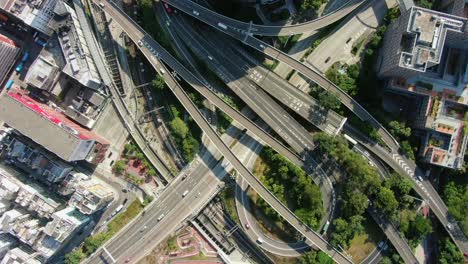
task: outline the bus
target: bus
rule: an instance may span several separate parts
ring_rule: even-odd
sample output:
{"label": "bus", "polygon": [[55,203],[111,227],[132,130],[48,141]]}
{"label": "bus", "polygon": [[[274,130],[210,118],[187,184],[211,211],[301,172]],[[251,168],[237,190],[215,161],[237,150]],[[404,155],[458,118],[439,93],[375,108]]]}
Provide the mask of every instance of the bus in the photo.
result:
{"label": "bus", "polygon": [[344,134],[345,139],[346,139],[351,143],[354,145],[358,144],[356,143],[358,142],[351,137],[346,134]]}
{"label": "bus", "polygon": [[23,62],[23,63],[27,61],[29,57],[29,53],[27,52],[26,51],[23,55],[22,60],[21,58],[21,62]]}
{"label": "bus", "polygon": [[111,217],[115,216],[117,214],[123,209],[123,205],[122,204],[118,206],[112,214]]}
{"label": "bus", "polygon": [[15,82],[11,79],[6,83],[5,88],[8,90],[11,88],[14,83]]}

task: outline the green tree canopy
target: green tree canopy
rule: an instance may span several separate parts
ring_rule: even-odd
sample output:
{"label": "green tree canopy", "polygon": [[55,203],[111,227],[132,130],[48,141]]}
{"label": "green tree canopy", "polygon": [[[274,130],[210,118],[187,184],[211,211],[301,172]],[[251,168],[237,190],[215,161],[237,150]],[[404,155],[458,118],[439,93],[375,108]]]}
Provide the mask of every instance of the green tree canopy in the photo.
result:
{"label": "green tree canopy", "polygon": [[166,87],[165,82],[162,76],[158,75],[157,76],[152,82],[152,85],[156,90],[161,91]]}
{"label": "green tree canopy", "polygon": [[127,166],[125,161],[123,160],[120,160],[116,161],[114,165],[114,169],[115,173],[120,175],[121,174],[125,171],[126,167]]}
{"label": "green tree canopy", "polygon": [[189,131],[189,129],[188,127],[182,119],[178,117],[175,117],[170,123],[170,125],[171,129],[175,136],[177,138],[181,140],[186,138]]}
{"label": "green tree canopy", "polygon": [[376,195],[375,203],[375,207],[380,209],[387,214],[390,215],[394,214],[394,213],[398,207],[398,202],[395,197],[394,193],[389,189],[385,187],[381,187],[379,191]]}
{"label": "green tree canopy", "polygon": [[78,264],[83,260],[87,257],[86,256],[84,252],[83,253],[82,248],[79,248],[65,255],[65,264]]}
{"label": "green tree canopy", "polygon": [[339,108],[341,104],[341,103],[337,97],[337,96],[330,92],[325,90],[318,94],[318,103],[326,110],[335,110]]}
{"label": "green tree canopy", "polygon": [[443,239],[445,240],[440,240],[438,244],[439,252],[440,254],[438,259],[438,263],[443,264],[459,264],[463,263],[463,257],[456,246],[448,239]]}

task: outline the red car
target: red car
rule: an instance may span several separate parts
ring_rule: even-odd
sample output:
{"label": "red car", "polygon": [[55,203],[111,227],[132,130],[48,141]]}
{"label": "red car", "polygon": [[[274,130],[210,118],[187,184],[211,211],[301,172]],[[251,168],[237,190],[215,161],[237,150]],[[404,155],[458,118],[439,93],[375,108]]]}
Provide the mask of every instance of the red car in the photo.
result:
{"label": "red car", "polygon": [[167,3],[163,2],[163,4],[167,13],[171,14],[173,12],[169,5]]}
{"label": "red car", "polygon": [[130,263],[131,259],[130,257],[129,257],[125,259],[125,263]]}

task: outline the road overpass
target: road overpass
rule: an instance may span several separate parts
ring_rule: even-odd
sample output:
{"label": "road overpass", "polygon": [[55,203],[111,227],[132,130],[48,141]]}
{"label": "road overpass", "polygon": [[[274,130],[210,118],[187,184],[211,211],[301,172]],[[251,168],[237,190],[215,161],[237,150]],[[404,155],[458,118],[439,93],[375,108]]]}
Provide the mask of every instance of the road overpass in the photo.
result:
{"label": "road overpass", "polygon": [[[368,112],[355,100],[317,71],[312,69],[284,53],[270,46],[264,42],[240,31],[230,25],[230,19],[221,20],[221,21],[212,16],[195,15],[192,11],[197,10],[202,7],[195,2],[187,1],[179,1],[169,0],[172,5],[191,16],[204,22],[222,32],[226,33],[259,51],[275,59],[286,63],[299,72],[323,88],[336,94],[342,103],[362,120],[370,123],[373,127],[377,129],[383,140],[389,147],[390,151],[382,148],[373,142],[366,138],[364,140],[360,138],[362,144],[376,155],[380,157],[391,167],[400,174],[409,178],[415,183],[414,188],[422,198],[426,200],[434,213],[443,225],[458,247],[464,253],[468,252],[468,241],[455,220],[448,213],[448,209],[429,181],[425,180],[421,181],[419,178],[424,179],[424,175],[423,171],[416,167],[416,164],[405,156],[399,154],[401,151],[398,143],[388,131]],[[217,23],[221,23],[225,26],[221,27]],[[349,128],[349,124],[344,126]]]}
{"label": "road overpass", "polygon": [[[199,6],[191,11],[193,15],[202,17],[209,16],[218,21],[223,21],[235,30],[239,32],[255,35],[270,36],[286,36],[300,34],[307,32],[312,32],[334,23],[350,13],[364,2],[364,0],[349,0],[339,9],[331,13],[308,22],[291,25],[275,26],[261,25],[252,23],[248,23],[233,19],[222,15],[202,6]],[[187,8],[192,7],[187,0],[166,0],[164,1],[178,8],[181,5],[187,5]]]}
{"label": "road overpass", "polygon": [[[208,39],[208,34],[203,36],[203,32],[194,33],[183,29],[186,27],[190,28],[187,24],[171,23],[170,29],[177,31],[179,36],[186,44],[195,49],[204,49],[205,53],[199,53],[195,52],[203,61],[209,65],[216,61],[222,62],[226,65],[229,64],[234,65],[228,69],[234,71],[233,67],[241,68],[245,70],[251,67],[236,54],[233,54],[229,47],[233,43],[224,42],[214,35],[212,39]],[[247,222],[251,228],[244,230],[254,242],[260,236],[264,241],[261,246],[266,250],[274,254],[286,256],[298,256],[310,247],[305,242],[301,241],[293,243],[287,243],[272,239],[264,235],[262,230],[258,228],[249,212],[245,207],[248,206],[245,196],[245,191],[249,187],[242,178],[237,178],[238,185],[236,189],[236,203],[239,217],[244,227]],[[253,77],[258,84],[266,91],[275,90],[273,94],[278,96],[277,100],[288,106],[294,105],[291,100],[301,102],[305,109],[311,109],[311,105],[314,106],[315,100],[309,100],[313,97],[299,91],[283,80],[283,82],[274,77],[272,82],[267,80],[276,74],[266,71],[263,67],[254,65],[254,67],[259,73]],[[415,258],[409,246],[406,242],[399,234],[396,228],[379,218],[379,224],[383,231],[387,234],[397,250],[403,257],[406,263],[415,263]],[[292,110],[299,113],[309,120],[301,107],[291,107]],[[252,163],[252,157],[245,164],[248,168]],[[222,57],[218,54],[215,55],[218,46],[219,48],[219,53],[227,57]],[[252,152],[252,147],[248,147],[244,152]],[[167,19],[170,21],[175,21],[181,18]],[[328,119],[325,124],[332,122]],[[275,82],[278,87],[271,84]],[[373,216],[377,213],[370,212]],[[311,123],[315,124],[313,119]],[[196,37],[197,40],[191,39]],[[266,83],[262,82],[267,79]],[[338,124],[342,121],[337,121]],[[301,100],[297,99],[299,96]]]}
{"label": "road overpass", "polygon": [[222,141],[189,98],[185,92],[174,79],[165,66],[158,61],[156,54],[157,43],[120,9],[114,3],[107,1],[100,1],[94,0],[103,7],[104,11],[114,19],[134,42],[141,43],[140,49],[150,62],[160,73],[165,79],[167,84],[183,106],[202,130],[218,149],[227,161],[231,163],[241,176],[245,178],[252,188],[254,188],[261,197],[280,215],[297,230],[314,244],[318,248],[327,254],[339,263],[352,263],[349,259],[340,252],[334,248],[314,231],[306,226],[286,207],[270,192],[265,188],[259,180],[248,171],[245,167]]}

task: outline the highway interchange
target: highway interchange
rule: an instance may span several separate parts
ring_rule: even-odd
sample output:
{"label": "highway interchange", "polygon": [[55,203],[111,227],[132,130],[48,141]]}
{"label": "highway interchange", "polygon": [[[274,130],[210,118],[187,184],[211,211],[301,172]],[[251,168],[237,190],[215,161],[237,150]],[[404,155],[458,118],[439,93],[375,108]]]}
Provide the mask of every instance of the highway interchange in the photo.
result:
{"label": "highway interchange", "polygon": [[[202,7],[197,3],[190,1],[180,1],[168,0],[167,2],[189,15],[233,37],[273,58],[285,63],[304,75],[321,87],[334,93],[338,96],[342,104],[352,111],[362,120],[369,122],[373,127],[377,129],[383,140],[391,150],[383,149],[365,137],[364,138],[360,134],[358,138],[360,143],[376,155],[382,158],[391,167],[400,174],[409,178],[415,183],[414,188],[423,199],[427,201],[432,210],[443,225],[458,247],[463,252],[468,252],[468,241],[461,231],[457,223],[449,216],[447,207],[429,181],[424,178],[424,172],[417,168],[415,163],[404,156],[399,154],[399,144],[379,122],[356,101],[314,69],[312,69],[284,53],[268,45],[262,41],[238,29],[231,25],[232,19],[222,16],[215,16],[213,11]],[[326,24],[326,21],[321,20],[313,24]],[[222,23],[227,28],[221,28],[218,23]],[[196,10],[197,14],[192,11]]]}
{"label": "highway interchange", "polygon": [[[295,228],[307,238],[313,241],[314,245],[329,255],[339,263],[350,263],[351,261],[340,252],[329,245],[325,240],[312,230],[306,226],[286,207],[260,183],[258,179],[253,176],[221,140],[188,97],[168,72],[169,72],[157,59],[154,48],[158,47],[157,43],[149,36],[121,10],[111,2],[105,2],[104,7],[104,11],[112,17],[126,32],[129,37],[136,43],[144,43],[140,46],[143,53],[154,67],[159,70],[160,74],[164,77],[168,76],[169,78],[165,79],[168,85],[195,121],[201,128],[227,160],[234,166],[240,175],[246,178],[252,188],[254,188],[257,192],[262,197],[284,218]],[[112,251],[112,254],[121,254],[122,250],[117,252]],[[105,246],[106,250],[110,246]]]}
{"label": "highway interchange", "polygon": [[[229,149],[219,138],[189,99],[170,74],[170,71],[158,61],[158,57],[170,65],[173,70],[181,75],[179,70],[184,70],[179,68],[174,67],[175,63],[170,61],[171,57],[163,56],[162,48],[120,10],[110,2],[105,2],[104,10],[121,25],[130,37],[136,42],[142,41],[143,45],[140,48],[150,62],[165,78],[168,85],[202,129],[213,142],[223,155],[238,171],[260,195],[265,198],[269,203],[295,227],[313,242],[317,246],[322,250],[333,257],[338,263],[349,263],[350,261],[344,256],[332,248],[319,236],[301,225],[300,221],[272,195],[262,186],[240,162],[232,153]],[[443,219],[447,219],[447,211],[445,206],[440,198],[427,180],[418,183],[414,186],[418,192],[426,194],[426,197],[420,195],[427,200],[432,207],[437,208],[440,212],[434,211],[444,225],[449,222],[444,223]],[[121,253],[121,249],[127,246],[136,244],[139,231],[135,230],[136,226],[142,226],[135,224],[123,231],[127,234],[134,234],[125,236],[125,242],[117,237],[106,244],[106,249],[113,253],[116,252],[117,256],[124,257]],[[296,138],[296,140],[292,140],[288,142],[293,148],[297,152],[301,153],[301,148],[304,152],[304,145],[307,148],[313,146],[313,142],[310,142],[310,139],[302,136],[303,132],[299,132],[296,134],[283,134],[282,138]],[[273,49],[271,49],[263,44],[259,44],[258,40],[248,35],[245,35],[244,42],[262,51],[269,55],[274,54],[274,58],[283,60],[288,61],[288,56],[284,55]],[[399,172],[405,175],[408,174],[408,169],[403,169],[401,159],[406,164],[405,168],[410,167],[411,173],[416,170],[416,174],[420,173],[413,164],[404,160],[401,156],[397,156],[393,155],[391,161],[383,160]],[[179,196],[182,189],[186,188],[181,181],[180,186],[174,187],[170,184],[166,191],[161,196],[158,205],[165,203],[163,197],[175,197]],[[147,219],[158,217],[163,209],[154,206],[147,209],[148,212],[137,221],[144,221]],[[377,152],[384,153],[383,158],[390,155],[388,151],[380,148],[371,144],[362,144],[374,153]],[[314,71],[302,65],[297,66],[307,68],[300,72],[307,72],[306,76],[314,76],[313,80],[316,81],[316,79],[322,80],[324,79]],[[466,238],[452,235],[460,248],[466,246]],[[184,220],[183,216],[188,216],[191,208],[184,208],[183,212],[173,217]],[[259,133],[261,135],[266,132],[250,124],[252,131],[249,127],[248,130]],[[335,87],[326,80],[318,84],[323,87]],[[398,144],[391,138],[387,138],[386,142],[390,142],[391,148],[395,148]],[[278,115],[284,118],[289,122],[294,122],[286,114],[279,112]],[[275,104],[270,101],[264,101],[263,106],[268,107]],[[262,102],[262,100],[268,100],[268,96],[257,97],[258,102]],[[258,96],[257,92],[243,96],[247,101],[249,96]],[[278,133],[281,137],[281,132],[286,133],[291,133],[291,130],[287,129],[283,130],[280,128],[280,133]],[[94,259],[97,260],[103,256],[101,252],[95,255]],[[268,120],[279,125],[284,120]],[[239,87],[252,86],[250,83],[241,83]],[[131,246],[127,251],[128,252],[138,252],[138,248],[133,250]],[[290,153],[290,159],[298,159],[298,156],[295,155]],[[356,111],[364,111],[365,115],[370,115],[362,107]],[[353,101],[351,98],[348,105],[354,109]],[[205,23],[217,25],[215,22],[205,21],[210,19],[204,19]],[[274,107],[265,111],[281,111]],[[208,197],[216,190],[206,191]],[[197,186],[195,190],[201,189],[208,186]],[[163,228],[165,217],[159,225]],[[310,101],[304,100],[306,105],[311,105]],[[236,120],[242,120],[243,116],[237,116]],[[233,30],[234,36],[240,32],[236,30]],[[196,7],[198,11],[199,6],[192,7],[192,12]],[[165,198],[172,202],[178,200]],[[153,234],[153,232],[145,232],[145,234]],[[189,184],[194,184],[194,182],[186,181]],[[348,96],[344,96],[345,100],[344,105]],[[196,17],[202,17],[201,13]],[[217,101],[213,97],[211,101]],[[299,124],[298,131],[302,127]],[[200,195],[199,201],[203,200]],[[206,177],[211,179],[217,177]],[[189,14],[188,9],[184,10]],[[118,240],[118,243],[111,243]],[[225,79],[232,82],[234,80]],[[254,86],[251,88],[257,90]],[[226,74],[230,71],[226,70]],[[223,105],[219,101],[218,104]],[[258,109],[260,113],[262,109]],[[258,129],[253,131],[255,127]],[[216,182],[213,186],[217,186]],[[146,241],[144,238],[140,240]],[[176,7],[180,8],[179,6],[175,5]],[[432,205],[430,203],[434,201]],[[151,241],[152,238],[147,241]],[[264,117],[259,114],[262,118]],[[185,1],[180,1],[185,3]],[[285,56],[284,58],[280,56]]]}

